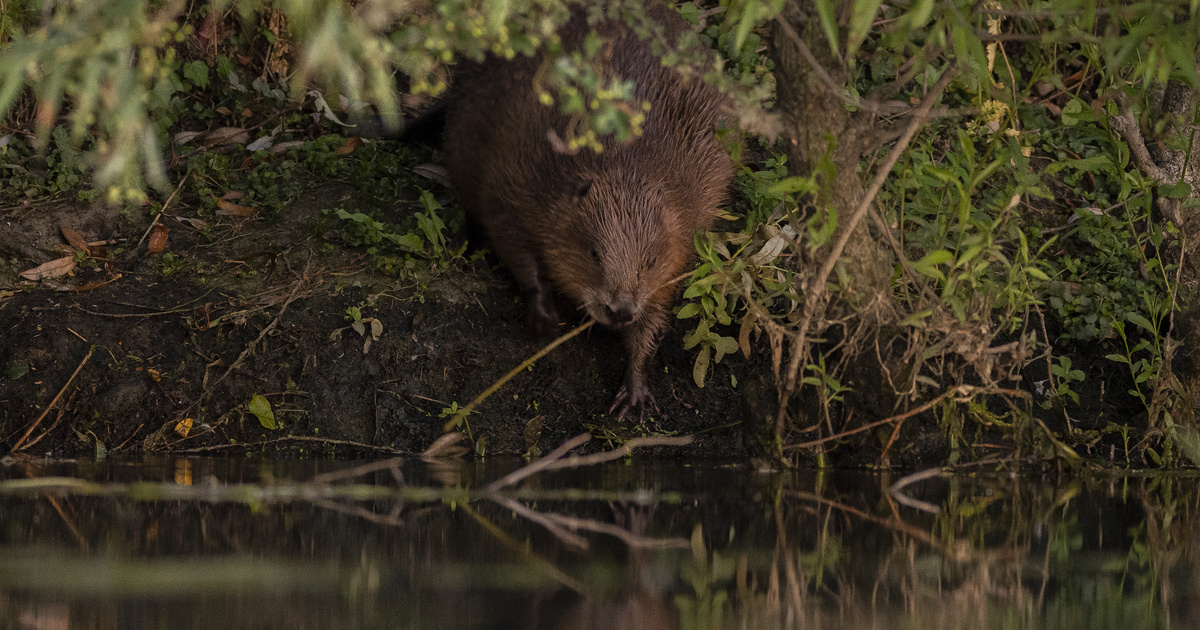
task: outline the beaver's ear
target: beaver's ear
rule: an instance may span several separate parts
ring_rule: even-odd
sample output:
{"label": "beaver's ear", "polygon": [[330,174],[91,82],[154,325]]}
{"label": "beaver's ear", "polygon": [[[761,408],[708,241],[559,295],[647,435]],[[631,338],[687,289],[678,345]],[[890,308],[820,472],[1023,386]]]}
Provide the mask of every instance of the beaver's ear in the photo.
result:
{"label": "beaver's ear", "polygon": [[582,198],[587,196],[589,192],[594,180],[589,178],[580,180],[576,185],[574,193],[576,197]]}

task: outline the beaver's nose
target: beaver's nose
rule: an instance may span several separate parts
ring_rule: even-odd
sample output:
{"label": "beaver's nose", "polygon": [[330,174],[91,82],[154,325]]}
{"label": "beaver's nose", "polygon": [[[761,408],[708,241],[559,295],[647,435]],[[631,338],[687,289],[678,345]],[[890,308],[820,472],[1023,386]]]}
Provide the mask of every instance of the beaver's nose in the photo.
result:
{"label": "beaver's nose", "polygon": [[631,299],[616,299],[605,306],[607,316],[615,323],[624,324],[633,321],[635,313],[635,306]]}

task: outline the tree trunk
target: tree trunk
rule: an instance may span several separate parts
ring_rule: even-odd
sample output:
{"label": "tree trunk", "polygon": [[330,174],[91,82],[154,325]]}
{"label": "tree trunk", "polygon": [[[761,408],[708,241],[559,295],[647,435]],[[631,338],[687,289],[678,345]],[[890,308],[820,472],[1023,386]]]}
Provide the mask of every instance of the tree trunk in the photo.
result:
{"label": "tree trunk", "polygon": [[[788,3],[783,15],[838,86],[828,85],[813,69],[788,34],[777,24],[774,29],[773,46],[778,109],[784,125],[783,133],[789,164],[794,174],[820,173],[819,164],[827,154],[835,168],[833,181],[821,182],[823,198],[818,199],[818,207],[831,207],[836,210],[839,223],[833,241],[847,228],[846,222],[866,193],[857,167],[864,153],[877,149],[876,117],[867,111],[849,112],[840,90],[848,75],[840,60],[833,55],[811,3]],[[831,280],[844,279],[838,294],[844,304],[870,320],[885,319],[891,299],[889,286],[894,262],[893,253],[872,237],[867,219],[856,225],[839,262],[840,270]],[[816,259],[821,261],[827,252],[817,251]]]}

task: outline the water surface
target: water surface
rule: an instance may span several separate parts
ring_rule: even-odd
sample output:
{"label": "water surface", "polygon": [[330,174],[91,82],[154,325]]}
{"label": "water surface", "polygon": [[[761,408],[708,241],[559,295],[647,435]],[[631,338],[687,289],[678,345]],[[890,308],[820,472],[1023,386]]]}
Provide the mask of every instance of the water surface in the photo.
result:
{"label": "water surface", "polygon": [[433,629],[582,628],[823,628],[940,629],[963,628],[1191,628],[1200,623],[1200,544],[1197,540],[1198,481],[1194,476],[1018,475],[988,471],[928,474],[891,491],[901,476],[849,471],[757,472],[742,466],[638,459],[538,473],[510,486],[488,489],[488,485],[526,464],[523,460],[391,460],[364,467],[365,461],[163,458],[63,462],[23,459],[0,467],[0,628],[429,628]]}

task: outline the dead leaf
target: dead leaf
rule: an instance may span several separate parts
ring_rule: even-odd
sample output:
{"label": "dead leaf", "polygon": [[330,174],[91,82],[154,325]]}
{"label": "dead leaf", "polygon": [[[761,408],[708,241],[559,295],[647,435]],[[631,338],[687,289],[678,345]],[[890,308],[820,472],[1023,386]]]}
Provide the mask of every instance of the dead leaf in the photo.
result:
{"label": "dead leaf", "polygon": [[218,209],[215,213],[219,215],[242,217],[249,217],[258,214],[258,208],[245,206],[232,203],[224,199],[218,200]]}
{"label": "dead leaf", "polygon": [[60,225],[60,230],[64,238],[72,247],[85,253],[90,254],[90,250],[86,240],[78,233],[72,229],[65,226]]}
{"label": "dead leaf", "polygon": [[148,375],[152,380],[156,382],[160,382],[162,377],[160,372],[153,368],[147,368],[146,371]]}
{"label": "dead leaf", "polygon": [[436,181],[449,189],[450,183],[447,169],[443,166],[434,164],[420,164],[411,169],[413,172],[421,176]]}
{"label": "dead leaf", "polygon": [[166,226],[158,223],[154,228],[150,237],[147,250],[147,254],[154,254],[162,252],[166,247],[168,239],[168,230]]}
{"label": "dead leaf", "polygon": [[240,191],[230,190],[225,193],[221,198],[229,200],[230,199],[239,199],[245,197],[245,193]]}
{"label": "dead leaf", "polygon": [[269,149],[272,145],[275,137],[273,134],[263,136],[246,146],[246,151],[256,151]]}
{"label": "dead leaf", "polygon": [[187,437],[193,425],[194,421],[191,417],[187,417],[177,423],[174,429],[175,432],[182,437]]}
{"label": "dead leaf", "polygon": [[269,149],[270,152],[275,153],[282,153],[292,148],[302,147],[305,143],[305,141],[289,141],[276,144]]}
{"label": "dead leaf", "polygon": [[85,284],[69,288],[69,290],[76,292],[85,292],[90,291],[120,279],[123,275],[118,273],[109,278],[102,281]]}
{"label": "dead leaf", "polygon": [[346,143],[334,151],[335,155],[345,155],[350,153],[360,146],[364,144],[363,140],[359,137],[355,136],[347,137]]}
{"label": "dead leaf", "polygon": [[751,313],[745,316],[742,321],[741,328],[739,332],[738,344],[745,358],[749,360],[751,351],[750,344],[750,336],[757,318]]}
{"label": "dead leaf", "polygon": [[224,106],[220,106],[215,109],[216,112],[226,116],[232,115],[232,110]]}
{"label": "dead leaf", "polygon": [[204,135],[205,132],[199,131],[183,131],[176,134],[173,138],[173,143],[178,146],[185,145],[200,136]]}
{"label": "dead leaf", "polygon": [[183,217],[172,217],[177,221],[194,229],[202,231],[208,227],[208,224],[203,220],[197,218]]}
{"label": "dead leaf", "polygon": [[73,255],[50,261],[32,269],[22,272],[20,276],[26,279],[36,281],[48,278],[55,278],[70,273],[75,268],[76,264]]}
{"label": "dead leaf", "polygon": [[222,127],[210,132],[205,139],[205,145],[210,146],[245,143],[249,140],[249,135],[247,130],[243,128],[233,127]]}

